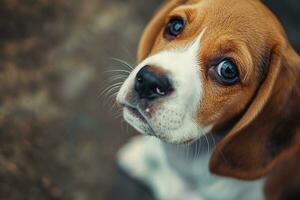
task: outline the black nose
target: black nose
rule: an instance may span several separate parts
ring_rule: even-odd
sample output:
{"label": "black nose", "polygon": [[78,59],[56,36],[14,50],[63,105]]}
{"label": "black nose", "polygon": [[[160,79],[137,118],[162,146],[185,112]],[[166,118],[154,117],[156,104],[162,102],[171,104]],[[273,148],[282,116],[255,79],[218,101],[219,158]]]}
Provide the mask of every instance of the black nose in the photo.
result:
{"label": "black nose", "polygon": [[137,73],[135,83],[135,89],[141,99],[142,98],[151,100],[169,94],[172,90],[172,88],[169,80],[165,74],[154,67],[149,66],[145,66]]}

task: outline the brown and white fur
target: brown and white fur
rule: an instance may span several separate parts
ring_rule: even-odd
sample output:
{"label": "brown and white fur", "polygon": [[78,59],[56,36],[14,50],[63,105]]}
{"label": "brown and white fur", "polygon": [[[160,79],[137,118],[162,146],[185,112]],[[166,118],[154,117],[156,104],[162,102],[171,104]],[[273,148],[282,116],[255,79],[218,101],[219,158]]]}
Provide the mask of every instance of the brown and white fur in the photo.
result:
{"label": "brown and white fur", "polygon": [[[132,176],[143,181],[152,188],[157,199],[168,200],[208,200],[227,199],[234,200],[285,199],[286,192],[300,183],[300,170],[292,163],[299,163],[299,159],[293,162],[300,152],[300,105],[300,59],[289,43],[282,27],[274,15],[258,0],[169,0],[159,10],[146,28],[141,40],[138,52],[139,63],[126,80],[118,93],[117,100],[124,108],[124,119],[143,134],[155,136],[161,141],[145,136],[140,136],[134,139],[120,151],[119,162],[122,168]],[[173,92],[154,100],[140,99],[134,89],[137,74],[144,66],[151,66],[154,73],[166,75],[172,82]],[[213,70],[218,60],[229,57],[237,65],[239,73],[239,82],[229,86],[221,84],[216,80]],[[184,31],[178,37],[169,38],[164,35],[166,25],[173,16],[182,18],[186,23]],[[198,150],[204,140],[211,148]],[[197,156],[192,159],[188,156],[197,151]],[[185,143],[190,143],[187,149]],[[286,169],[291,170],[287,174]]]}

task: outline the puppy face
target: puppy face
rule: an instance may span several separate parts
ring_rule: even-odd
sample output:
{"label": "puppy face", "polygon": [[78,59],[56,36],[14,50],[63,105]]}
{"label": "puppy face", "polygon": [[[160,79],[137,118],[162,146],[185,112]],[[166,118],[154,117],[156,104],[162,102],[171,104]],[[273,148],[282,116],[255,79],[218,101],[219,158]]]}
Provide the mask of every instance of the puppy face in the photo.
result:
{"label": "puppy face", "polygon": [[177,143],[183,143],[192,141],[213,130],[222,129],[228,122],[242,114],[253,97],[260,83],[264,78],[270,50],[271,34],[268,30],[276,26],[273,19],[263,5],[258,0],[195,0],[191,1],[177,1],[171,6],[166,5],[154,18],[146,30],[142,39],[139,52],[140,62],[124,83],[117,96],[117,100],[124,108],[124,119],[142,133],[156,136],[168,142]]}

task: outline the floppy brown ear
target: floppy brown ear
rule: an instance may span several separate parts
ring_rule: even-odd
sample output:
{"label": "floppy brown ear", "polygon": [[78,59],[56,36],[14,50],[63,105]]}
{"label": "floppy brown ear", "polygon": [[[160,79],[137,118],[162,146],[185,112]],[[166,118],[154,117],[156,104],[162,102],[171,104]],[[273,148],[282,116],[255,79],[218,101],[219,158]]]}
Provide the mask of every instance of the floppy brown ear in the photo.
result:
{"label": "floppy brown ear", "polygon": [[294,145],[299,138],[299,130],[300,118],[299,114],[300,92],[299,74],[300,70],[300,61],[298,56],[290,46],[283,48],[283,45],[277,45],[271,50],[268,72],[250,105],[241,119],[217,146],[210,160],[210,169],[214,174],[242,179],[256,179],[266,174],[273,168],[275,164],[290,156],[300,148],[299,145]]}
{"label": "floppy brown ear", "polygon": [[149,54],[150,53],[156,39],[161,30],[165,24],[165,19],[166,15],[176,7],[186,2],[188,0],[169,0],[165,2],[152,19],[144,31],[139,44],[137,56],[139,62],[146,58]]}

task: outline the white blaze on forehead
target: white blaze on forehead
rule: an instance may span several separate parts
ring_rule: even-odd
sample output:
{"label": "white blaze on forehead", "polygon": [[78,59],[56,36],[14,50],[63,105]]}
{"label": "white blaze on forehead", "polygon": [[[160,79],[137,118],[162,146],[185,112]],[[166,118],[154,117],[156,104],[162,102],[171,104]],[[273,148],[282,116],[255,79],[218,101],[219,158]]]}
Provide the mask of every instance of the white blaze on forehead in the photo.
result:
{"label": "white blaze on forehead", "polygon": [[[147,58],[136,67],[122,86],[116,99],[121,102],[126,102],[126,96],[130,90],[133,90],[136,75],[140,69],[147,65],[150,66],[154,66],[165,70],[174,90],[174,91],[171,95],[164,97],[155,110],[146,108],[145,112],[152,112],[152,116],[147,121],[157,136],[158,135],[172,142],[178,142],[199,137],[206,132],[206,128],[197,123],[195,119],[202,97],[203,89],[199,52],[200,54],[201,39],[205,31],[204,29],[192,42],[184,46],[179,46],[176,48],[165,50]],[[135,126],[134,122],[130,122]]]}
{"label": "white blaze on forehead", "polygon": [[[184,79],[189,75],[192,75],[189,77],[195,77],[195,76],[199,77],[200,63],[199,59],[200,43],[202,37],[206,29],[205,29],[189,44],[168,50],[163,51],[147,58],[143,61],[133,70],[129,76],[125,81],[122,86],[117,96],[117,101],[121,102],[125,100],[127,91],[131,89],[135,80],[137,74],[144,66],[149,65],[155,65],[156,67],[160,67],[172,73],[169,77],[172,82],[173,80],[174,88],[180,79],[184,82],[192,82]],[[171,76],[175,76],[179,79],[177,81]]]}
{"label": "white blaze on forehead", "polygon": [[201,99],[202,90],[201,72],[199,52],[200,52],[201,39],[205,31],[205,28],[191,43],[185,46],[163,51],[145,60],[146,65],[152,65],[163,69],[169,72],[168,76],[176,92],[176,95],[180,96],[184,99],[187,100],[186,103],[191,111],[197,111],[196,107]]}

